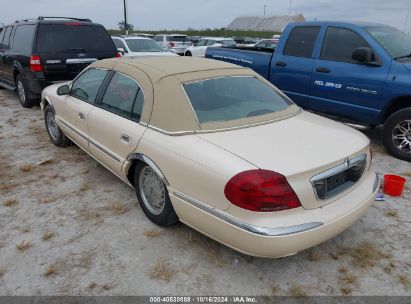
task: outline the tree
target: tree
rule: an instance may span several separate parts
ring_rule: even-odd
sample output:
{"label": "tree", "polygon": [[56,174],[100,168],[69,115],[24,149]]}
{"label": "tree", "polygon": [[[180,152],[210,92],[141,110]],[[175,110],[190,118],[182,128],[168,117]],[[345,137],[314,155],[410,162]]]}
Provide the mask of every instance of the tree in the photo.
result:
{"label": "tree", "polygon": [[[126,22],[122,21],[118,23],[119,29],[122,31],[126,30],[125,29],[125,23]],[[129,23],[127,23],[127,27],[128,31],[133,31],[134,29],[134,25]]]}

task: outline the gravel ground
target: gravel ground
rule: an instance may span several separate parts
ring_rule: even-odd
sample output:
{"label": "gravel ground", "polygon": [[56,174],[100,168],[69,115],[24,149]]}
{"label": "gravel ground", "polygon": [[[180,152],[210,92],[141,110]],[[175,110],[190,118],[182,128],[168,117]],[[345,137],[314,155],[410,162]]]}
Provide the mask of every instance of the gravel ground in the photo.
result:
{"label": "gravel ground", "polygon": [[290,257],[274,260],[248,257],[217,243],[181,224],[165,229],[152,224],[144,215],[138,204],[134,191],[75,146],[61,150],[51,144],[46,133],[40,108],[22,109],[15,93],[0,89],[0,295],[235,295],[338,295],[342,294],[363,295],[411,295],[410,216],[411,164],[393,158],[386,154],[379,139],[379,129],[366,132],[373,142],[374,170],[382,174],[393,173],[406,176],[408,181],[402,198],[386,197],[386,202],[376,202],[361,220],[339,236],[314,248]]}

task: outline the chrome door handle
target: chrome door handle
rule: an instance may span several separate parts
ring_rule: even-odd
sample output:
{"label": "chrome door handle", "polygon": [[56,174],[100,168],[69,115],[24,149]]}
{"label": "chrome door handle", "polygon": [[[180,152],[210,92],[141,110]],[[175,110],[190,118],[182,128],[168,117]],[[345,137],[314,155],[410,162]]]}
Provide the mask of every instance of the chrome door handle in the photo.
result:
{"label": "chrome door handle", "polygon": [[78,115],[81,120],[85,120],[85,115],[84,114],[80,112]]}
{"label": "chrome door handle", "polygon": [[122,142],[129,143],[130,139],[131,138],[127,135],[126,134],[122,134],[120,138]]}

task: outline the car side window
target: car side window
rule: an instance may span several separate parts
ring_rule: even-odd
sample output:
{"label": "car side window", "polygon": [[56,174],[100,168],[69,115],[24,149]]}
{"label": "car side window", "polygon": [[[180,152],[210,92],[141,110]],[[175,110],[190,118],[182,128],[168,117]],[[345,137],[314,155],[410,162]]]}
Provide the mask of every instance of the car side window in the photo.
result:
{"label": "car side window", "polygon": [[24,25],[21,25],[16,27],[15,36],[14,34],[13,50],[19,52],[29,52],[32,50],[35,33],[36,26],[33,24],[28,24]]}
{"label": "car side window", "polygon": [[350,63],[355,63],[356,61],[352,59],[352,55],[355,49],[361,47],[369,47],[368,43],[359,35],[353,31],[348,29],[342,28],[332,27],[328,27],[324,40],[322,48],[321,53],[320,59],[334,61]]}
{"label": "car side window", "polygon": [[89,69],[79,76],[73,83],[71,90],[70,95],[79,99],[90,103],[94,103],[100,87],[103,81],[109,72],[105,70],[95,69]]}
{"label": "car side window", "polygon": [[0,49],[2,49],[2,41],[4,37],[5,31],[6,28],[0,28]]}
{"label": "car side window", "polygon": [[200,40],[197,44],[197,46],[205,46],[207,42],[207,40],[204,39]]}
{"label": "car side window", "polygon": [[122,49],[126,50],[126,48],[124,44],[121,40],[117,39],[113,39],[114,43],[117,49],[118,48],[124,48]]}
{"label": "car side window", "polygon": [[291,34],[290,34],[283,53],[285,55],[297,57],[312,58],[313,52],[320,29],[320,26],[297,26],[292,30]]}
{"label": "car side window", "polygon": [[2,44],[1,43],[0,49],[4,49],[5,50],[9,49],[9,46],[10,38],[13,27],[12,28],[11,26],[6,28]]}
{"label": "car side window", "polygon": [[211,46],[217,43],[220,43],[218,41],[210,40],[207,41],[207,46]]}
{"label": "car side window", "polygon": [[133,119],[139,121],[141,117],[142,113],[143,106],[144,100],[144,96],[143,92],[141,88],[139,88],[137,95],[137,97],[134,104],[132,113],[131,115]]}
{"label": "car side window", "polygon": [[140,88],[136,81],[129,77],[125,75],[119,73],[115,73],[108,85],[101,103],[101,107],[113,113],[128,117],[132,117],[133,108],[137,97],[140,90]]}

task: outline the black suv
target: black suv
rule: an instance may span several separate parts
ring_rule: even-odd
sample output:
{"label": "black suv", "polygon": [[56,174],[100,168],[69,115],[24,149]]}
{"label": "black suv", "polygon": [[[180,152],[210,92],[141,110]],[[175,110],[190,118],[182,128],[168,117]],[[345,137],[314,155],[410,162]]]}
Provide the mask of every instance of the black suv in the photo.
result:
{"label": "black suv", "polygon": [[38,19],[17,21],[13,24],[0,26],[0,87],[12,90],[17,90],[22,107],[30,107],[39,102],[41,91],[46,87],[56,82],[67,81],[72,79],[89,64],[96,60],[118,56],[116,48],[109,34],[102,25],[94,23],[87,19],[60,17],[38,17]]}

